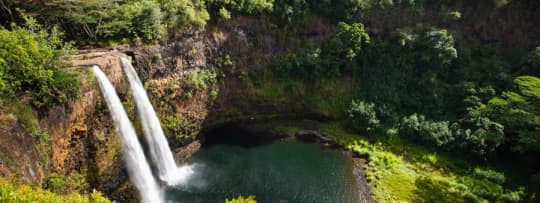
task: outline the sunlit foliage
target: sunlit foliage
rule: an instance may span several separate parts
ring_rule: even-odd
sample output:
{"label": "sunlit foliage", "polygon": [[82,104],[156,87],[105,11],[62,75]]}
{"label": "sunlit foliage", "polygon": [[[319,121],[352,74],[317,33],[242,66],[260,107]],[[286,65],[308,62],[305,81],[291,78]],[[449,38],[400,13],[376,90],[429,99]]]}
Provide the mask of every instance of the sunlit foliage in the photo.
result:
{"label": "sunlit foliage", "polygon": [[0,94],[6,97],[13,98],[28,98],[35,107],[40,107],[52,104],[65,102],[74,97],[78,91],[78,83],[74,75],[66,69],[70,66],[61,57],[65,54],[69,46],[65,46],[60,38],[61,36],[57,29],[53,28],[51,33],[47,33],[32,19],[28,19],[27,29],[25,28],[13,25],[11,31],[0,27]]}

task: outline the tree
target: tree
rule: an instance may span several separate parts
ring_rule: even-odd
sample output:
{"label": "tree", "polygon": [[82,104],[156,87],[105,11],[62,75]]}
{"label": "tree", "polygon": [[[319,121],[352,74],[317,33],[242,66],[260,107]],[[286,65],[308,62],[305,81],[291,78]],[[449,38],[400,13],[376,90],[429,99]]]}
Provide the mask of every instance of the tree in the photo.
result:
{"label": "tree", "polygon": [[160,7],[164,14],[164,19],[163,21],[165,25],[169,30],[174,29],[192,24],[198,26],[204,26],[210,18],[210,16],[206,9],[205,5],[205,1],[198,0],[194,1],[188,0],[157,0]]}
{"label": "tree", "polygon": [[273,13],[277,16],[280,21],[285,24],[285,26],[289,25],[290,26],[296,26],[295,22],[301,19],[305,16],[305,14],[309,12],[309,3],[304,0],[276,0],[274,4],[274,9]]}
{"label": "tree", "polygon": [[535,76],[540,77],[540,47],[537,47],[533,50],[522,59],[521,66],[522,66],[519,71],[522,74],[527,75],[531,75]]}
{"label": "tree", "polygon": [[348,24],[341,22],[338,25],[336,35],[329,41],[329,45],[326,49],[328,57],[332,57],[333,60],[340,61],[340,60],[351,61],[359,54],[361,50],[363,45],[370,42],[370,36],[365,32],[363,24],[359,23]]}
{"label": "tree", "polygon": [[352,121],[353,127],[354,128],[362,132],[373,133],[376,129],[380,127],[380,121],[377,117],[377,114],[375,108],[375,104],[373,103],[361,101],[352,101],[352,103],[348,113]]}
{"label": "tree", "polygon": [[154,42],[160,38],[168,28],[170,30],[191,25],[204,26],[209,19],[209,15],[205,7],[204,1],[199,0],[195,1],[181,0],[180,1],[168,0],[115,1],[105,0],[94,0],[90,1],[82,0],[51,0],[49,1],[24,1],[15,5],[31,13],[37,13],[36,18],[47,28],[58,25],[65,31],[68,39],[75,40],[79,44],[85,44],[112,41],[121,41],[129,39],[140,39],[146,42]]}
{"label": "tree", "polygon": [[440,67],[448,64],[458,57],[457,51],[454,47],[454,38],[448,30],[431,27],[418,26],[413,28],[409,27],[398,29],[393,33],[394,37],[398,40],[401,46],[406,46],[411,48],[418,54],[418,58],[424,63],[433,67]]}
{"label": "tree", "polygon": [[217,16],[218,13],[221,8],[224,8],[235,13],[238,13],[252,15],[256,15],[265,13],[269,13],[273,10],[274,0],[206,0],[207,6],[209,10],[213,16]]}
{"label": "tree", "polygon": [[66,49],[57,49],[65,46],[61,40],[57,29],[53,28],[50,34],[44,31],[41,26],[32,19],[28,19],[28,28],[22,28],[17,26],[13,26],[11,31],[0,27],[0,94],[10,98],[25,97],[31,98],[32,104],[36,107],[41,107],[47,104],[57,103],[61,103],[76,95],[78,91],[78,83],[74,75],[66,70],[69,65],[59,58],[66,54]]}
{"label": "tree", "polygon": [[435,121],[427,120],[424,115],[413,114],[411,116],[403,118],[399,128],[401,134],[411,137],[411,138],[425,142],[429,144],[433,144],[437,146],[442,146],[446,145],[450,143],[455,139],[450,128],[448,121]]}
{"label": "tree", "polygon": [[461,150],[466,150],[474,153],[484,158],[497,150],[504,140],[504,127],[503,125],[483,116],[476,117],[468,117],[462,120],[460,124],[456,123],[452,124],[450,127],[455,138],[455,143],[452,143],[454,149]]}
{"label": "tree", "polygon": [[338,70],[334,67],[330,66],[325,66],[323,63],[323,59],[321,55],[321,50],[316,44],[311,41],[305,41],[301,47],[297,49],[292,53],[282,57],[278,58],[276,68],[278,72],[283,78],[287,78],[302,79],[308,81],[314,81],[324,76],[329,77],[335,76],[339,74]]}
{"label": "tree", "polygon": [[58,24],[66,31],[67,36],[71,39],[90,39],[97,42],[104,30],[102,30],[102,26],[111,15],[115,14],[115,11],[119,5],[111,1],[105,0],[92,0],[94,1],[76,0],[69,1],[61,0],[50,0],[52,1],[38,2],[34,2],[28,6],[34,6],[29,10],[30,12],[38,10],[39,14],[36,18],[46,26]]}
{"label": "tree", "polygon": [[445,29],[438,29],[432,28],[427,30],[424,34],[420,40],[420,45],[427,47],[433,51],[433,56],[428,60],[432,61],[436,57],[438,58],[442,65],[446,65],[458,57],[457,51],[454,47],[454,39],[452,35]]}
{"label": "tree", "polygon": [[520,152],[536,151],[540,150],[540,78],[532,76],[519,76],[514,79],[514,86],[513,90],[504,92],[501,95],[490,100],[486,106],[481,109],[483,114],[498,122],[502,123],[505,127],[506,141],[510,143],[513,150]]}
{"label": "tree", "polygon": [[105,17],[102,24],[95,28],[101,30],[98,34],[99,37],[112,40],[120,40],[124,38],[140,38],[148,43],[159,39],[164,32],[164,26],[162,22],[163,15],[158,4],[153,1],[147,0],[143,0],[125,4],[115,7],[111,10],[111,14]]}

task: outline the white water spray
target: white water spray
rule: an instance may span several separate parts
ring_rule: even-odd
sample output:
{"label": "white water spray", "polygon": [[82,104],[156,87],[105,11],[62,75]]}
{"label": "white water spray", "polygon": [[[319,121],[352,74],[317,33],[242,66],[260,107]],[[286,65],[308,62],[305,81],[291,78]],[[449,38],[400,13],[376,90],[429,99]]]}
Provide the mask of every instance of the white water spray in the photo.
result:
{"label": "white water spray", "polygon": [[128,79],[130,86],[138,111],[141,121],[145,138],[149,146],[150,154],[158,169],[160,179],[169,185],[175,185],[184,183],[193,172],[192,168],[188,166],[177,167],[176,163],[174,159],[166,138],[160,124],[159,120],[149,99],[141,81],[129,60],[121,57],[121,62]]}
{"label": "white water spray", "polygon": [[99,83],[103,95],[117,130],[121,136],[123,143],[122,145],[124,158],[126,162],[130,179],[139,191],[141,198],[141,202],[146,203],[159,203],[163,202],[162,196],[157,184],[152,175],[151,170],[146,160],[141,146],[138,140],[134,129],[113,86],[105,75],[98,66],[93,66],[92,69]]}

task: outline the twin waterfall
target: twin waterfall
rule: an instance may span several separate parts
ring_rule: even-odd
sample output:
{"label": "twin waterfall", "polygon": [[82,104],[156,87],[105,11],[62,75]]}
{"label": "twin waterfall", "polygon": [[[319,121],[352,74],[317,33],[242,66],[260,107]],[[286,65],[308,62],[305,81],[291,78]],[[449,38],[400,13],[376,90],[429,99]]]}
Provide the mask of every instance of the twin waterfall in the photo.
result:
{"label": "twin waterfall", "polygon": [[104,73],[100,70],[98,66],[93,66],[92,69],[99,83],[103,95],[117,130],[121,136],[123,153],[129,175],[132,182],[135,186],[140,191],[141,201],[145,203],[158,202],[162,202],[162,196],[157,184],[152,175],[150,167],[146,161],[145,156],[134,129],[122,104],[113,86]]}
{"label": "twin waterfall", "polygon": [[150,154],[158,169],[160,179],[168,185],[173,185],[181,183],[186,180],[184,179],[192,173],[191,168],[185,167],[178,168],[174,159],[163,131],[161,127],[160,122],[149,99],[141,81],[138,76],[130,61],[124,58],[121,58],[121,62],[130,84],[131,89],[141,121],[145,138],[149,146]]}
{"label": "twin waterfall", "polygon": [[[152,174],[151,168],[146,159],[142,148],[137,138],[136,133],[118,96],[112,84],[98,66],[93,66],[92,69],[99,83],[103,95],[117,130],[121,136],[124,159],[125,159],[129,175],[132,182],[139,191],[141,197],[141,201],[145,203],[159,203],[164,201],[162,192]],[[160,180],[169,186],[183,183],[194,171],[188,166],[177,167],[176,163],[160,124],[159,120],[152,106],[141,81],[130,62],[126,58],[121,58],[121,62],[128,79],[141,121],[144,135],[149,149],[152,160],[158,171],[158,175]]]}

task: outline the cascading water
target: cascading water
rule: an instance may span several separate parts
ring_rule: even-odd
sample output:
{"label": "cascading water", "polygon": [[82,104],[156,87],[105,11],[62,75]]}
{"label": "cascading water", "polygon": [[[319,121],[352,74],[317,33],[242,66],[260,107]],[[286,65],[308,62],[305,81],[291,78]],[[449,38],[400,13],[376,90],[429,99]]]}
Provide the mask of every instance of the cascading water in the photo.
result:
{"label": "cascading water", "polygon": [[98,66],[93,66],[92,69],[99,83],[103,95],[117,130],[121,136],[123,143],[122,145],[124,158],[126,162],[129,175],[132,182],[139,191],[141,198],[141,202],[148,203],[158,203],[163,202],[162,196],[157,184],[152,175],[151,171],[144,154],[133,127],[114,88],[104,73],[100,69]]}
{"label": "cascading water", "polygon": [[138,110],[142,125],[145,138],[148,143],[151,155],[158,169],[160,179],[169,185],[176,185],[185,182],[187,179],[193,172],[192,168],[188,166],[177,167],[176,163],[174,159],[166,138],[160,124],[159,120],[149,99],[141,81],[129,60],[121,57],[121,62],[130,84],[131,90]]}

